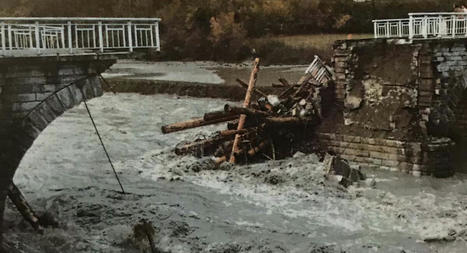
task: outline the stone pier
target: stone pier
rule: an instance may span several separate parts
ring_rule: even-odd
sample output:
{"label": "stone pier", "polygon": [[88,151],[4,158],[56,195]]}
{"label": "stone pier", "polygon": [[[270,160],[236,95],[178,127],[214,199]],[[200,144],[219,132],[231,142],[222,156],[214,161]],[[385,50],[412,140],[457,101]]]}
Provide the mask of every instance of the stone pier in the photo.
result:
{"label": "stone pier", "polygon": [[398,170],[417,175],[449,176],[453,174],[456,167],[453,150],[463,142],[467,136],[467,98],[466,94],[467,82],[467,42],[463,40],[445,40],[415,41],[409,44],[401,40],[375,40],[352,40],[335,42],[333,64],[335,71],[335,92],[339,107],[332,116],[325,120],[319,130],[319,136],[323,147],[352,161],[368,167]]}
{"label": "stone pier", "polygon": [[63,56],[0,58],[0,227],[3,219],[3,214],[7,192],[7,188],[14,176],[16,169],[24,155],[41,132],[51,122],[67,110],[79,104],[84,100],[88,100],[102,95],[103,91],[99,75],[111,66],[116,61],[116,57],[111,55],[102,55],[90,54],[86,55]]}

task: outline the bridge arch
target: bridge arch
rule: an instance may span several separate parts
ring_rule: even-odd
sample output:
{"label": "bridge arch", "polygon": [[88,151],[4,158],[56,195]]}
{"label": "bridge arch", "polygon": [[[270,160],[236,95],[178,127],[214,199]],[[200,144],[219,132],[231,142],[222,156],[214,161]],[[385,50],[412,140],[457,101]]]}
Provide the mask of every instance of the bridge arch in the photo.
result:
{"label": "bridge arch", "polygon": [[23,157],[39,135],[50,123],[69,109],[85,101],[103,95],[103,89],[100,74],[110,67],[116,60],[115,56],[90,55],[84,56],[19,58],[6,58],[0,59],[0,227],[3,220],[3,213],[9,186]]}

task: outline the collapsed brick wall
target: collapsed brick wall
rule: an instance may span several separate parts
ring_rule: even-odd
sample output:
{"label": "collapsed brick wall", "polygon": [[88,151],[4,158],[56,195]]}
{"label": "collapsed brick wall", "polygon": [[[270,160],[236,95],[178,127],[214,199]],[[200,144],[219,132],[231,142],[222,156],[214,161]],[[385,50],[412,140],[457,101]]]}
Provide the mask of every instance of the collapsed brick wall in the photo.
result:
{"label": "collapsed brick wall", "polygon": [[[342,155],[352,161],[384,168],[397,169],[415,174],[446,175],[452,174],[452,160],[445,157],[450,157],[454,142],[447,137],[466,136],[467,124],[467,105],[465,94],[467,83],[467,75],[465,69],[467,65],[467,52],[464,41],[425,41],[408,44],[397,44],[401,41],[369,40],[359,40],[357,41],[340,41],[335,44],[333,62],[335,71],[336,97],[342,108],[334,118],[341,118],[341,120],[325,120],[319,130],[322,144],[331,151]],[[414,152],[406,147],[394,147],[396,142],[411,146],[417,145],[421,147],[421,151]],[[378,151],[388,151],[379,154]],[[393,148],[399,149],[397,153]],[[349,141],[354,139],[359,141]]]}

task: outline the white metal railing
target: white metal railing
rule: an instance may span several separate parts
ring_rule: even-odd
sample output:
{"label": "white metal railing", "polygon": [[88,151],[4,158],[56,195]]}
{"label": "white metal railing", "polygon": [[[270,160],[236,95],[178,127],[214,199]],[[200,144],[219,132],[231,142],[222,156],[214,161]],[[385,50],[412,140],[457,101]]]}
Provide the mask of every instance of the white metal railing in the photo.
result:
{"label": "white metal railing", "polygon": [[411,40],[416,39],[426,39],[441,38],[445,39],[450,38],[467,38],[467,13],[449,12],[445,12],[443,13],[409,13],[409,18],[399,19],[391,19],[373,20],[374,28],[374,34],[375,38],[407,38]]}
{"label": "white metal railing", "polygon": [[27,50],[39,53],[46,51],[57,51],[65,50],[70,53],[74,53],[90,51],[126,51],[133,52],[134,49],[145,48],[153,48],[160,51],[159,25],[160,19],[156,18],[57,18],[15,18],[11,17],[3,18],[0,17],[0,49],[3,54],[10,53],[14,53]]}

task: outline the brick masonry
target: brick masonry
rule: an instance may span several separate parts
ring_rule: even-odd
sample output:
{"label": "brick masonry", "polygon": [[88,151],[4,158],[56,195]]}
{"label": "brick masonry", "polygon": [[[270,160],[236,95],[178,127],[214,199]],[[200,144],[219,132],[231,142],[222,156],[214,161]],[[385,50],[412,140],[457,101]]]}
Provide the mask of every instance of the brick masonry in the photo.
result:
{"label": "brick masonry", "polygon": [[[399,41],[375,40],[336,41],[334,48],[333,66],[335,70],[336,96],[343,109],[343,120],[334,132],[321,129],[319,135],[321,142],[327,149],[361,165],[402,171],[416,175],[430,175],[443,176],[452,175],[454,171],[452,155],[455,143],[463,142],[467,136],[467,98],[466,94],[467,82],[467,44],[464,40],[432,41],[415,41],[411,44],[404,44]],[[354,102],[350,109],[348,101]],[[354,105],[361,100],[361,104]]]}
{"label": "brick masonry", "polygon": [[110,67],[117,59],[113,56],[82,55],[84,56],[14,58],[6,58],[0,59],[0,228],[2,218],[7,189],[23,156],[31,146],[36,138],[53,120],[72,107],[81,103],[84,99],[88,100],[102,95],[103,91],[98,75]]}

